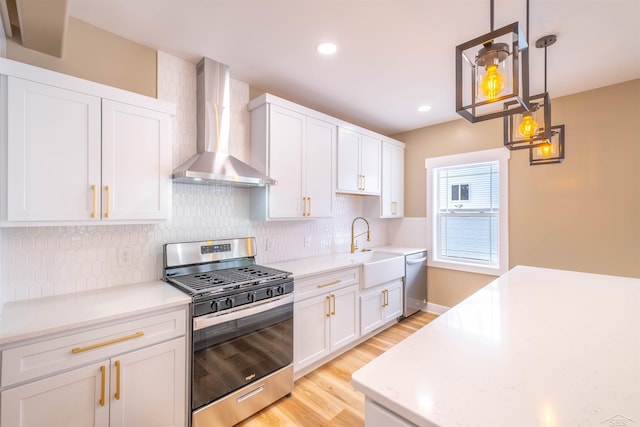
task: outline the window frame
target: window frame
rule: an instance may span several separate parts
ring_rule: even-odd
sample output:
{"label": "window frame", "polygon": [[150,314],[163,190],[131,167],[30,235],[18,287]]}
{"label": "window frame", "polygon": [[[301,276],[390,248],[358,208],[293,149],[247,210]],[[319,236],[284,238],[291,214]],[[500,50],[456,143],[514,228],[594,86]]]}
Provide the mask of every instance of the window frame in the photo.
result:
{"label": "window frame", "polygon": [[[427,193],[426,201],[428,262],[430,266],[461,271],[498,276],[508,271],[509,267],[508,188],[508,165],[510,157],[510,151],[505,148],[492,149],[430,158],[425,159],[426,185]],[[433,199],[437,191],[434,187],[439,184],[435,173],[438,168],[467,165],[479,163],[494,162],[498,161],[499,173],[498,244],[498,261],[496,266],[480,262],[476,263],[469,261],[458,261],[440,258],[436,252],[437,248],[438,229],[437,224],[438,216],[435,210],[437,206]]]}

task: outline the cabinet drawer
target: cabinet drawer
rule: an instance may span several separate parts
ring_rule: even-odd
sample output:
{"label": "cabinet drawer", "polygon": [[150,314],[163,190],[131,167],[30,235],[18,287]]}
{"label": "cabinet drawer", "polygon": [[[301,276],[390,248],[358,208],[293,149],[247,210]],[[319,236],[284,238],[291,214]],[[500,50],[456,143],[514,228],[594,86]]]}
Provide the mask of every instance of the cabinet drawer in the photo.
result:
{"label": "cabinet drawer", "polygon": [[298,301],[346,287],[355,284],[359,284],[359,267],[336,271],[329,273],[316,275],[305,279],[295,281],[294,294],[294,301]]}
{"label": "cabinet drawer", "polygon": [[7,386],[42,376],[47,375],[126,352],[185,335],[186,327],[186,313],[184,309],[169,312],[103,326],[49,339],[42,340],[3,350],[2,357],[1,388]]}

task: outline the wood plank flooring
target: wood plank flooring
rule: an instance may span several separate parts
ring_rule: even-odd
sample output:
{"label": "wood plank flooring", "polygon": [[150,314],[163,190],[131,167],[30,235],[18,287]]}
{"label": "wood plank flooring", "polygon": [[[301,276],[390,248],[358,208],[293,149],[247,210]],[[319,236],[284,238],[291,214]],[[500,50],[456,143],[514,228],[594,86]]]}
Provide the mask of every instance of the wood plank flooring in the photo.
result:
{"label": "wood plank flooring", "polygon": [[437,316],[429,313],[419,312],[387,329],[296,381],[292,397],[282,399],[237,425],[243,427],[293,427],[308,426],[355,427],[364,426],[364,395],[351,386],[351,374],[388,349],[436,318]]}

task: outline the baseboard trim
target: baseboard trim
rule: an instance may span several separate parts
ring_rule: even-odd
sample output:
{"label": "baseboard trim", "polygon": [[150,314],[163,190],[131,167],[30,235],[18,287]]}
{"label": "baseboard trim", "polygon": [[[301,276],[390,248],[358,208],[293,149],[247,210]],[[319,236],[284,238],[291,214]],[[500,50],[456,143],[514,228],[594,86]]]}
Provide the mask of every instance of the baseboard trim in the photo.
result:
{"label": "baseboard trim", "polygon": [[451,308],[449,307],[440,305],[432,303],[427,303],[426,312],[438,315],[442,315],[443,314]]}

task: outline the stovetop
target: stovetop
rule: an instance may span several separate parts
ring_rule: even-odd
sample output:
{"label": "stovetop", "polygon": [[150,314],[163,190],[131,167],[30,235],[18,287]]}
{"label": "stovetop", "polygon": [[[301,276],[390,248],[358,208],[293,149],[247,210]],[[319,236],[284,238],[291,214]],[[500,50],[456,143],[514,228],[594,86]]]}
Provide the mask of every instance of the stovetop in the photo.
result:
{"label": "stovetop", "polygon": [[226,292],[235,289],[239,290],[245,288],[266,284],[271,281],[288,277],[291,273],[267,267],[254,264],[240,267],[228,268],[210,271],[203,271],[195,273],[169,277],[166,278],[170,282],[177,285],[190,295],[194,296],[203,295],[212,295]]}

